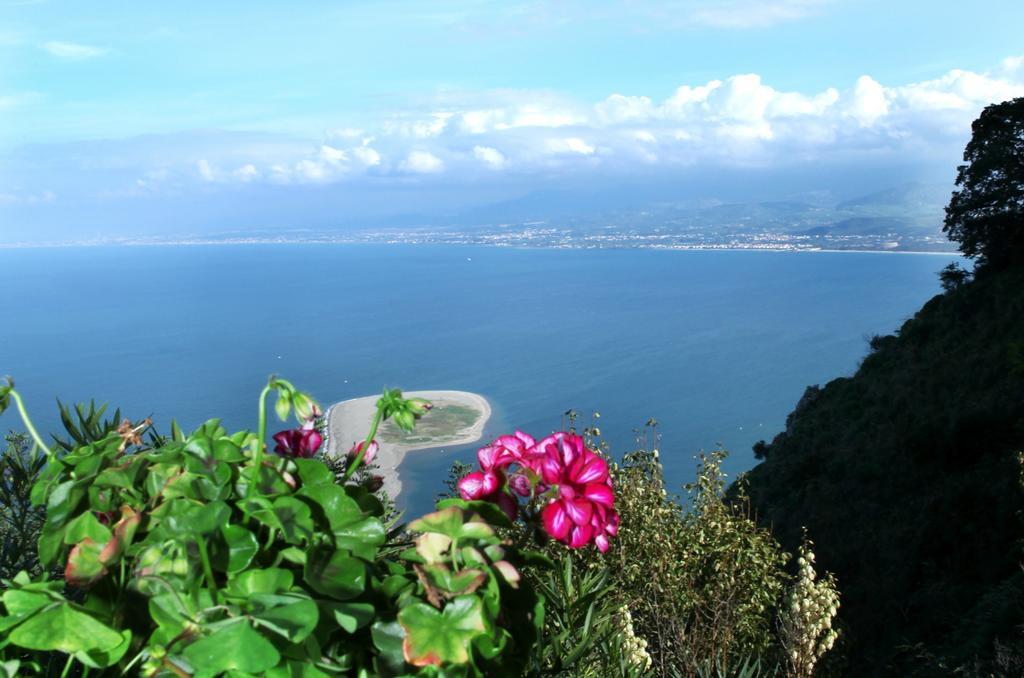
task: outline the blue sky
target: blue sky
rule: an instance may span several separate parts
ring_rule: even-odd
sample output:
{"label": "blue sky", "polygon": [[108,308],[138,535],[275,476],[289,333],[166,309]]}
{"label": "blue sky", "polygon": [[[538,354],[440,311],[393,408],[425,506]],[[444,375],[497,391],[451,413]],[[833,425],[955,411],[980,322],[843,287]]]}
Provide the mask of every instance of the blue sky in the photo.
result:
{"label": "blue sky", "polygon": [[[406,212],[454,211],[555,186],[624,186],[636,178],[683,182],[696,194],[717,192],[698,180],[710,171],[749,177],[819,169],[839,181],[852,172],[914,179],[950,176],[973,119],[986,103],[1024,94],[1024,3],[848,0],[680,0],[672,2],[231,2],[121,3],[0,0],[0,239],[75,234],[77,217],[95,234],[138,226],[157,205],[181,233],[196,225],[305,227],[330,223],[329,212],[386,215],[400,199]],[[283,207],[273,222],[253,223],[253,214],[236,201]]]}

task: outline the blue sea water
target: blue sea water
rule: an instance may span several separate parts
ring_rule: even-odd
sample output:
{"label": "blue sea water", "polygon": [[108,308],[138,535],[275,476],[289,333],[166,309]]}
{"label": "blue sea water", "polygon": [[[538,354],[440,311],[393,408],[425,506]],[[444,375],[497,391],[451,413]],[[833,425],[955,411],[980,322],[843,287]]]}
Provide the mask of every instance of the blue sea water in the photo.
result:
{"label": "blue sea water", "polygon": [[[752,443],[775,436],[806,386],[851,374],[867,350],[867,337],[894,331],[939,289],[936,273],[955,257],[896,254],[617,250],[536,250],[454,246],[352,245],[255,245],[0,250],[0,374],[12,374],[42,427],[57,430],[55,401],[106,400],[136,419],[150,414],[165,431],[172,416],[188,427],[216,415],[232,428],[255,425],[257,395],[269,374],[283,375],[325,403],[376,393],[383,385],[408,389],[461,389],[485,394],[496,409],[487,436],[517,427],[540,436],[560,427],[566,409],[601,412],[600,428],[617,453],[633,448],[636,428],[656,417],[668,482],[677,487],[693,478],[695,453],[722,444],[733,452],[726,466],[731,475],[753,466]],[[453,459],[472,460],[473,447],[408,454],[403,464],[404,502],[413,511],[425,511]],[[0,420],[1,428],[18,427],[13,411]]]}

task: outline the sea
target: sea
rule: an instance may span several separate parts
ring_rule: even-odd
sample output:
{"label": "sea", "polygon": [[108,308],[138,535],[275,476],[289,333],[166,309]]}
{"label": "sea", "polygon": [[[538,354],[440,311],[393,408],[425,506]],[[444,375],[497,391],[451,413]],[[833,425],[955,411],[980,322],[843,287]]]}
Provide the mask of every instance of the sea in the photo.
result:
{"label": "sea", "polygon": [[[892,333],[940,289],[937,274],[955,256],[857,252],[669,251],[643,249],[522,249],[484,246],[373,244],[275,244],[0,249],[0,373],[13,376],[40,429],[59,431],[56,402],[106,402],[134,419],[150,416],[166,432],[173,417],[186,428],[216,416],[231,428],[255,427],[257,396],[269,375],[282,375],[326,404],[379,392],[381,388],[469,390],[487,396],[494,410],[485,437],[520,429],[539,437],[565,426],[565,412],[578,412],[577,426],[596,424],[615,455],[652,443],[655,429],[668,485],[677,491],[694,477],[698,453],[722,446],[731,452],[724,467],[732,478],[756,464],[750,446],[779,432],[805,388],[854,373],[873,335]],[[473,461],[475,445],[410,453],[402,463],[402,506],[414,514],[428,511],[454,460]],[[0,418],[1,429],[21,427],[12,409]]]}

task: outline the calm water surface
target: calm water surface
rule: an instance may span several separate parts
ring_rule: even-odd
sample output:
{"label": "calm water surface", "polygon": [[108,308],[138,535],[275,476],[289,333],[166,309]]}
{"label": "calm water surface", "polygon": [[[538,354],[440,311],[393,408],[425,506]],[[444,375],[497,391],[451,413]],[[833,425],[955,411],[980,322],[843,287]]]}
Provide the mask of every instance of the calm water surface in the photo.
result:
{"label": "calm water surface", "polygon": [[[12,374],[42,426],[54,431],[58,423],[54,401],[107,400],[137,419],[150,414],[165,430],[172,416],[192,427],[208,416],[220,416],[229,427],[254,426],[257,394],[271,372],[285,376],[326,403],[371,394],[385,385],[409,389],[461,389],[485,394],[496,408],[488,436],[515,426],[539,435],[559,427],[564,410],[601,411],[601,431],[619,453],[633,446],[634,430],[652,417],[658,419],[667,478],[676,487],[693,477],[693,454],[721,443],[733,452],[726,468],[733,474],[753,465],[751,444],[776,434],[806,386],[850,374],[866,352],[868,336],[891,332],[939,290],[936,274],[953,256],[848,253],[610,250],[527,250],[455,246],[255,245],[227,246],[36,249],[0,251],[0,374]],[[454,458],[470,459],[474,450],[463,448],[408,455],[401,469],[411,510],[425,509]],[[13,428],[16,419],[8,413],[0,426]]]}

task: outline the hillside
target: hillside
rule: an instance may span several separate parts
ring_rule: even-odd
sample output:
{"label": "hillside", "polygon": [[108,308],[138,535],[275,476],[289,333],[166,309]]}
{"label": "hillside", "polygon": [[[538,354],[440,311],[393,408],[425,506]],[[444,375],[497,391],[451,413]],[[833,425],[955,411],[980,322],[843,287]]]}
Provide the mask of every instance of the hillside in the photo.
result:
{"label": "hillside", "polygon": [[[841,616],[846,625],[847,675],[943,675],[963,666],[970,676],[977,667],[1002,675],[1022,675],[1024,664],[1010,670],[1007,661],[1020,661],[1024,635],[1024,576],[1021,569],[1021,511],[1024,506],[1019,458],[1024,442],[1024,267],[991,274],[929,301],[896,335],[872,339],[872,350],[853,377],[836,379],[821,389],[810,388],[780,433],[765,450],[765,461],[749,473],[749,491],[761,522],[772,526],[787,547],[795,546],[805,525],[817,545],[820,567],[836,573],[843,596]],[[999,654],[1004,668],[994,665]]]}

